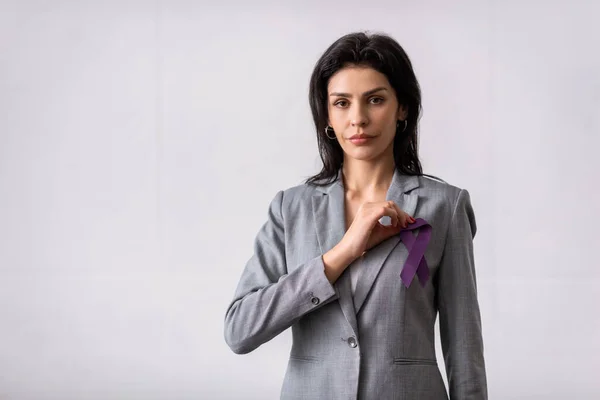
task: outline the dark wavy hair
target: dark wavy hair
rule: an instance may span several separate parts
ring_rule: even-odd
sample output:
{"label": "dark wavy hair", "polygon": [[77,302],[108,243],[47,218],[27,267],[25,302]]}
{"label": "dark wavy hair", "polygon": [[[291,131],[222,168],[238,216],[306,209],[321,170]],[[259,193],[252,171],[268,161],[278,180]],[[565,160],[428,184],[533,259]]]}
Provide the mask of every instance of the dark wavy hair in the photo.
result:
{"label": "dark wavy hair", "polygon": [[330,184],[337,176],[337,172],[343,163],[343,150],[338,141],[329,139],[325,134],[328,118],[327,90],[329,79],[339,70],[348,66],[370,67],[385,75],[395,92],[399,104],[407,107],[407,129],[402,133],[405,125],[401,123],[395,134],[393,150],[396,169],[402,174],[411,175],[423,175],[417,147],[418,122],[421,112],[421,95],[420,88],[409,58],[403,48],[390,36],[378,33],[355,32],[343,36],[335,41],[323,54],[316,63],[310,79],[309,100],[316,131],[320,156],[323,162],[322,170],[317,174],[307,179],[304,183],[319,186]]}

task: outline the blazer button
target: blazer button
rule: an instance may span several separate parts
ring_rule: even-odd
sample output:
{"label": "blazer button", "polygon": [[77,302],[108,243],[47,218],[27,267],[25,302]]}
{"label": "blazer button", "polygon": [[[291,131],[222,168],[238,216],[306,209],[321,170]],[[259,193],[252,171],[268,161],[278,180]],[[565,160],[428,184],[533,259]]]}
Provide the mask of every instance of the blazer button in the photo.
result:
{"label": "blazer button", "polygon": [[320,302],[319,298],[315,297],[313,297],[312,296],[311,301],[314,305],[318,305]]}
{"label": "blazer button", "polygon": [[348,345],[352,348],[356,348],[357,347],[357,343],[355,338],[353,337],[351,337],[347,339],[347,341]]}

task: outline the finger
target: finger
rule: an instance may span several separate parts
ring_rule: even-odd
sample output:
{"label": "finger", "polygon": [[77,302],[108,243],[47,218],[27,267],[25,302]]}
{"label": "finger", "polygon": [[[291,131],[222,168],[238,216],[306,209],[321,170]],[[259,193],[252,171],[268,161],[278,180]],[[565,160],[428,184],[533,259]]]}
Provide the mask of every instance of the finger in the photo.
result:
{"label": "finger", "polygon": [[390,227],[397,227],[400,222],[400,215],[398,212],[398,210],[393,201],[386,201],[385,204],[385,215],[390,217],[392,223],[388,226]]}
{"label": "finger", "polygon": [[394,205],[398,212],[401,217],[400,218],[402,222],[401,223],[403,228],[406,228],[409,223],[413,223],[415,221],[414,218],[407,213],[400,209],[400,208],[395,202]]}
{"label": "finger", "polygon": [[395,211],[398,216],[396,224],[396,226],[398,225],[403,226],[403,213],[402,211],[396,203],[392,201],[390,201],[391,204]]}
{"label": "finger", "polygon": [[397,217],[396,222],[396,226],[406,227],[406,218],[405,214],[394,201],[390,201],[390,203],[396,213]]}
{"label": "finger", "polygon": [[396,214],[395,224],[394,227],[402,226],[403,222],[403,215],[402,211],[395,202],[391,201],[390,202],[390,203],[394,210]]}

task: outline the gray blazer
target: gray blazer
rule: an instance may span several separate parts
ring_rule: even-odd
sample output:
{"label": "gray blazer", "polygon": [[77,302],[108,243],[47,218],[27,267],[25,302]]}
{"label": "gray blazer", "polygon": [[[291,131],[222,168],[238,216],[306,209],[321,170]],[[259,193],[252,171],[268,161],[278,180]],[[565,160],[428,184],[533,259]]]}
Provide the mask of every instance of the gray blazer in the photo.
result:
{"label": "gray blazer", "polygon": [[473,251],[476,223],[468,191],[425,176],[408,176],[395,171],[386,199],[395,201],[409,215],[426,220],[432,227],[431,238],[424,256],[432,274],[423,288],[416,278],[407,289],[401,281],[400,274],[408,253],[398,235],[384,241],[365,254],[360,278],[353,297],[348,268],[332,286],[325,276],[322,255],[336,245],[345,233],[344,198],[343,182],[338,171],[337,181],[325,187],[316,187],[303,184],[278,192],[270,204],[267,220],[258,233],[254,245],[254,253],[245,266],[233,299],[226,312],[224,332],[226,342],[235,353],[242,354],[250,352],[292,326],[293,343],[281,392],[281,399],[340,400],[346,399],[377,400],[400,399],[439,400],[449,399],[435,358],[434,324],[439,311],[441,341],[449,385],[449,397],[453,400],[487,399],[487,388]]}

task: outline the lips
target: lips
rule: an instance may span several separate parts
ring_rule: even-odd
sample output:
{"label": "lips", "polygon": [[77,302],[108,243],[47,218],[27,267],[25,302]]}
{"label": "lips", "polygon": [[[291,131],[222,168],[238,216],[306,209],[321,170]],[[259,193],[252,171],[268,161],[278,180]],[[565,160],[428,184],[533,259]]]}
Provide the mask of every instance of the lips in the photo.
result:
{"label": "lips", "polygon": [[363,134],[358,134],[350,137],[349,140],[360,139],[366,139],[374,137],[369,135]]}
{"label": "lips", "polygon": [[349,143],[350,142],[355,145],[362,145],[370,143],[370,142],[373,138],[374,137],[363,135],[355,135],[349,139]]}

